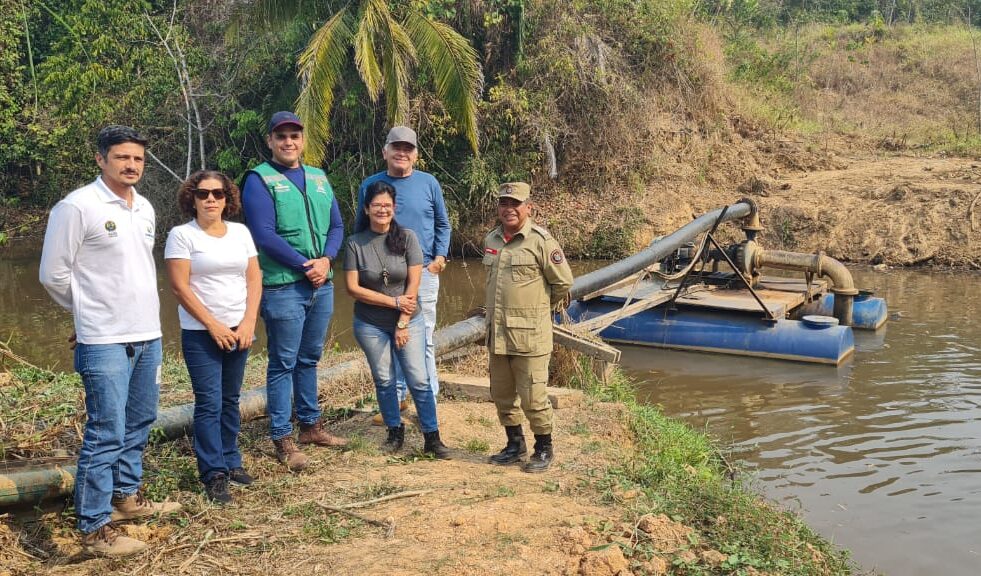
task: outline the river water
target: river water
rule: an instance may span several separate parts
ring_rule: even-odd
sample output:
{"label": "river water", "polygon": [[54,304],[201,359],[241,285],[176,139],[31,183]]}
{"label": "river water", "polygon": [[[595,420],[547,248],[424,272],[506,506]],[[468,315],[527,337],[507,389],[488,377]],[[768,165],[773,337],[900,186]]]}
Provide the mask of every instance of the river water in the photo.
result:
{"label": "river water", "polygon": [[[857,353],[846,365],[834,367],[625,347],[622,366],[640,383],[639,396],[719,439],[743,465],[755,485],[770,498],[802,514],[813,528],[851,552],[863,568],[897,576],[931,573],[974,575],[981,560],[981,383],[981,276],[896,270],[883,273],[855,269],[856,284],[887,298],[892,319],[878,334],[856,332]],[[51,302],[37,282],[37,246],[16,246],[0,251],[0,338],[33,363],[70,370],[72,360],[64,342],[71,330],[70,317]],[[479,263],[455,261],[444,272],[438,310],[441,326],[463,318],[469,309],[482,304],[483,269]],[[342,348],[356,347],[350,331],[352,304],[338,284],[331,338]],[[174,351],[179,333],[174,302],[161,278],[162,313],[167,347]],[[577,273],[593,269],[603,263],[575,263]]]}

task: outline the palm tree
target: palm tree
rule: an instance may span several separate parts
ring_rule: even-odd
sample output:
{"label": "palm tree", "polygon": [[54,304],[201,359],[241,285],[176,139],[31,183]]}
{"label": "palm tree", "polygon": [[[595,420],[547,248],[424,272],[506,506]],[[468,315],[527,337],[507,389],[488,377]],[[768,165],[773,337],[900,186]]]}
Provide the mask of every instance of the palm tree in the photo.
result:
{"label": "palm tree", "polygon": [[476,52],[467,40],[448,25],[428,18],[406,2],[402,23],[394,17],[386,0],[349,0],[345,2],[304,2],[300,0],[257,0],[251,10],[251,20],[272,23],[290,21],[300,16],[311,19],[310,10],[330,14],[325,23],[317,29],[298,59],[298,74],[301,89],[296,104],[296,112],[303,119],[307,136],[306,161],[318,165],[323,159],[330,134],[330,117],[337,83],[349,63],[348,55],[353,46],[354,64],[371,100],[375,102],[384,93],[388,125],[404,124],[408,106],[408,84],[413,66],[419,65],[432,80],[436,94],[474,152],[478,150],[476,111],[483,83],[483,76]]}

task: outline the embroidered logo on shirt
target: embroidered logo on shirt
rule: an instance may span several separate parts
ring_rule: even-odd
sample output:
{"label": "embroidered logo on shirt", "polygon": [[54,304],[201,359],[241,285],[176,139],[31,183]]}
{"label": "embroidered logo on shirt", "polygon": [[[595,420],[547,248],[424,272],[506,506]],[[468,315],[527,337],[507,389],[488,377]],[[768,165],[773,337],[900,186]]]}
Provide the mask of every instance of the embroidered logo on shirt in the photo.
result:
{"label": "embroidered logo on shirt", "polygon": [[109,237],[117,237],[118,235],[117,231],[117,226],[115,222],[111,220],[107,220],[104,225],[104,227],[107,232]]}
{"label": "embroidered logo on shirt", "polygon": [[550,256],[550,260],[555,264],[560,264],[564,261],[564,256],[561,250],[556,249],[551,252]]}
{"label": "embroidered logo on shirt", "polygon": [[498,254],[498,251],[496,249],[490,248],[485,248],[485,254],[496,255]]}

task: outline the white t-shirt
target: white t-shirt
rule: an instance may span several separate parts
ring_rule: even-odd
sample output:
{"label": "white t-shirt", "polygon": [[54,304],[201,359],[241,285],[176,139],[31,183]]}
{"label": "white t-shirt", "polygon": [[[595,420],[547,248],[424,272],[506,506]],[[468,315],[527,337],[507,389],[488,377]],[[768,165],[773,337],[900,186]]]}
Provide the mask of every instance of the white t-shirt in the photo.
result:
{"label": "white t-shirt", "polygon": [[[247,296],[246,274],[249,258],[256,256],[257,251],[248,229],[242,224],[227,222],[227,233],[220,238],[209,235],[200,228],[196,221],[192,219],[189,223],[175,227],[169,232],[164,255],[165,259],[178,259],[191,260],[190,286],[193,293],[217,320],[229,327],[236,327],[244,318]],[[207,328],[179,305],[179,316],[182,329],[191,330],[204,330]]]}
{"label": "white t-shirt", "polygon": [[72,312],[78,342],[93,345],[145,341],[161,337],[156,269],[152,254],[155,230],[155,216],[152,204],[133,190],[132,207],[108,188],[100,179],[69,194],[55,206],[49,217],[41,259],[39,279],[55,301]]}

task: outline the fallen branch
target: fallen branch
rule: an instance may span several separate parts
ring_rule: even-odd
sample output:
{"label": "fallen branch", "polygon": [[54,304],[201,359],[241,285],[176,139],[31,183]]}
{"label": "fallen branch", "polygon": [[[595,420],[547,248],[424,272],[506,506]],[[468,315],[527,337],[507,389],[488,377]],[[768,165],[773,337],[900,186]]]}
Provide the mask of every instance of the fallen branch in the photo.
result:
{"label": "fallen branch", "polygon": [[0,341],[0,357],[5,357],[30,368],[46,373],[50,373],[50,371],[40,368],[29,362],[27,360],[13,352],[6,343]]}
{"label": "fallen branch", "polygon": [[184,573],[187,569],[198,557],[202,549],[210,540],[214,533],[210,528],[206,533],[203,539],[197,547],[192,555],[179,566],[178,571],[180,573]]}
{"label": "fallen branch", "polygon": [[[251,532],[244,534],[221,538],[217,538],[208,540],[206,534],[205,541],[199,544],[193,543],[184,544],[164,549],[158,552],[154,557],[151,562],[142,566],[133,572],[133,575],[137,574],[145,568],[153,568],[163,555],[195,546],[198,546],[196,554],[201,550],[205,543],[213,544],[245,540],[253,540],[262,538],[261,534]],[[211,529],[207,534],[211,534]]]}
{"label": "fallen branch", "polygon": [[339,508],[348,509],[365,507],[379,503],[397,499],[422,495],[433,492],[432,488],[427,490],[422,490],[406,491],[392,494],[366,501],[346,504],[339,506]]}
{"label": "fallen branch", "polygon": [[969,206],[968,213],[968,217],[972,231],[976,230],[974,219],[974,208],[978,201],[981,196],[981,192],[977,193]]}
{"label": "fallen branch", "polygon": [[379,521],[345,509],[332,506],[319,502],[315,502],[316,505],[329,512],[337,513],[349,516],[371,525],[385,529],[385,538],[389,538],[394,535],[395,525],[395,520],[391,517],[386,518],[385,521]]}

